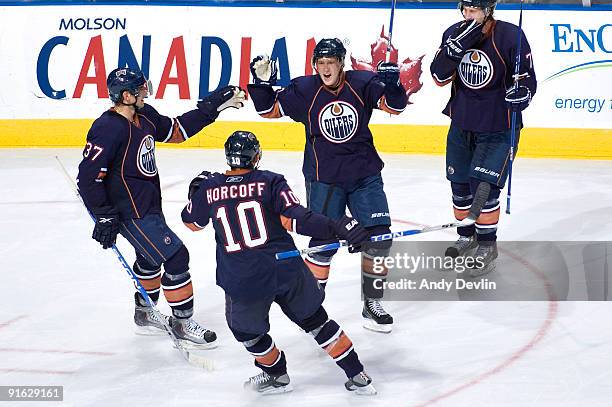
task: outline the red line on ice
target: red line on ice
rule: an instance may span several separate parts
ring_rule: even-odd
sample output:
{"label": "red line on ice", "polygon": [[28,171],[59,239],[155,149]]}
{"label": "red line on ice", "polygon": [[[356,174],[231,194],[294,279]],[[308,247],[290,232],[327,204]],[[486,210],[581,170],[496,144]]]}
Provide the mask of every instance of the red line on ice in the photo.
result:
{"label": "red line on ice", "polygon": [[0,329],[7,327],[17,321],[28,317],[28,315],[20,315],[6,322],[2,323],[0,323]]}

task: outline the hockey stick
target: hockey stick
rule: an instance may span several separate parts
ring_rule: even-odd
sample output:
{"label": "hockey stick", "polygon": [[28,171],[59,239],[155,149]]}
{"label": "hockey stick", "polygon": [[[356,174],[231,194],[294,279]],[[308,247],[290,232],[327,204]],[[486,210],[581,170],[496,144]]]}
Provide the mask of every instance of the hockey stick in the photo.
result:
{"label": "hockey stick", "polygon": [[[179,350],[182,356],[192,365],[210,370],[214,370],[214,364],[212,360],[194,354],[186,350],[181,344],[169,325],[158,310],[135,274],[115,244],[113,244],[112,249],[124,269],[133,281],[135,286],[144,300],[152,310],[156,318],[163,324],[165,329],[173,341],[175,348]],[[90,211],[85,204],[77,186],[71,178],[68,172],[58,156],[55,157],[66,179],[71,186],[74,192],[85,208],[94,223],[96,222],[96,218]]]}
{"label": "hockey stick", "polygon": [[394,14],[396,6],[396,0],[392,0],[391,3],[391,10],[389,28],[389,35],[387,47],[386,51],[385,62],[389,62],[390,52],[391,54],[392,42],[393,23],[394,21]]}
{"label": "hockey stick", "polygon": [[[481,211],[487,200],[490,192],[490,184],[481,181],[478,187],[472,204],[468,216],[463,220],[440,225],[430,226],[419,229],[413,229],[379,235],[371,236],[369,241],[374,242],[391,240],[395,238],[419,234],[436,231],[460,227],[470,226],[474,224],[479,216]],[[342,240],[341,241],[319,246],[311,247],[299,250],[294,250],[277,253],[275,256],[277,260],[281,260],[300,256],[304,254],[315,253],[349,246],[346,241]]]}
{"label": "hockey stick", "polygon": [[[511,213],[510,209],[511,199],[512,175],[516,135],[516,124],[517,112],[513,110],[511,118],[510,150],[508,173],[508,187],[506,211],[507,215]],[[514,82],[513,89],[518,89],[521,53],[521,44],[523,4],[523,0],[520,0],[520,12],[517,43],[518,43],[515,60]]]}

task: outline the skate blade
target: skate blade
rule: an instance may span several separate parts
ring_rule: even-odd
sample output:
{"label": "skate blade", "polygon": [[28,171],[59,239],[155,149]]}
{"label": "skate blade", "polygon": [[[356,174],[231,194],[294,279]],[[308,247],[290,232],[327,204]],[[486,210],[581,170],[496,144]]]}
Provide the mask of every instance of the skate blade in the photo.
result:
{"label": "skate blade", "polygon": [[286,393],[293,391],[293,387],[291,383],[290,383],[285,386],[275,387],[271,387],[262,391],[259,391],[248,386],[245,387],[246,390],[250,392],[255,393],[262,396],[267,396]]}
{"label": "skate blade", "polygon": [[182,339],[178,339],[182,347],[186,350],[207,350],[216,348],[218,345],[218,340],[209,343],[201,344],[186,340]]}
{"label": "skate blade", "polygon": [[372,384],[368,384],[367,386],[361,387],[354,386],[350,389],[348,389],[349,391],[354,393],[355,395],[362,396],[372,396],[377,394],[377,391]]}
{"label": "skate blade", "polygon": [[471,269],[468,273],[470,277],[474,278],[482,276],[488,274],[496,270],[496,264],[493,262],[484,267],[480,269]]}
{"label": "skate blade", "polygon": [[145,336],[162,336],[168,333],[163,329],[151,326],[142,326],[136,325],[134,332],[136,335]]}
{"label": "skate blade", "polygon": [[391,324],[379,324],[369,319],[365,319],[364,324],[363,322],[363,327],[368,330],[381,333],[390,333],[392,330],[393,325]]}
{"label": "skate blade", "polygon": [[285,386],[278,387],[269,389],[266,391],[260,393],[260,394],[265,396],[277,394],[287,393],[293,391],[293,387],[292,387],[291,383],[290,383]]}

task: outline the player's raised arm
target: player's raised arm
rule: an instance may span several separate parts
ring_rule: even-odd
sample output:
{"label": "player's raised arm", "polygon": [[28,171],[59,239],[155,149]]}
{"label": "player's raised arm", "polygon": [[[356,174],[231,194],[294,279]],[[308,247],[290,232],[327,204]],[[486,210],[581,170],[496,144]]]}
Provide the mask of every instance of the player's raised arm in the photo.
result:
{"label": "player's raised arm", "polygon": [[279,214],[282,223],[286,230],[321,239],[336,238],[347,240],[349,244],[357,248],[363,243],[369,240],[369,233],[355,219],[345,216],[335,221],[323,215],[315,213],[304,207],[300,203],[298,199],[286,182],[284,176],[278,175],[274,180],[271,188],[272,194],[272,200],[275,210]]}
{"label": "player's raised arm", "polygon": [[408,98],[405,90],[400,81],[400,70],[398,64],[391,62],[387,62],[381,64],[378,68],[377,73],[378,79],[384,86],[383,94],[377,102],[377,106],[379,109],[391,114],[397,115],[404,111],[408,102]]}
{"label": "player's raised arm", "polygon": [[222,111],[228,108],[233,108],[237,109],[243,107],[245,98],[245,92],[238,87],[229,85],[212,92],[197,103],[197,109],[192,110],[174,118],[172,118],[159,114],[154,108],[149,105],[145,105],[139,112],[141,114],[155,126],[156,132],[154,136],[156,141],[171,143],[180,143],[195,135],[208,125],[214,122]]}
{"label": "player's raised arm", "polygon": [[474,20],[467,20],[460,23],[455,23],[444,32],[442,38],[442,42],[429,68],[435,83],[439,86],[444,86],[454,80],[456,74],[456,70],[467,50],[471,48],[481,41],[483,37],[482,29],[484,25]]}

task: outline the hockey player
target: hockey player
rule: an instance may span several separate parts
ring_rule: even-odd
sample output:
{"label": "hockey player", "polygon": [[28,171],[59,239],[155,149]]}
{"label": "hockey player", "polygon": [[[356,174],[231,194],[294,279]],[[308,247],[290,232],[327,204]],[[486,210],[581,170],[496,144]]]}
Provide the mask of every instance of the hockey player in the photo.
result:
{"label": "hockey player", "polygon": [[[275,91],[272,87],[276,82],[276,63],[265,56],[258,56],[250,63],[254,83],[247,86],[257,112],[264,118],[289,117],[305,126],[306,135],[303,168],[306,185],[308,209],[339,220],[348,208],[353,216],[373,235],[389,233],[391,222],[381,174],[383,163],[376,151],[368,124],[374,108],[397,115],[407,106],[407,97],[399,79],[399,69],[396,63],[383,63],[378,68],[378,74],[366,71],[344,70],[345,47],[339,39],[320,40],[314,50],[312,62],[317,74],[294,78],[286,88]],[[382,289],[373,287],[374,279],[386,276],[386,271],[378,275],[371,270],[372,258],[389,254],[391,241],[370,245],[362,259],[363,284],[365,297],[362,315],[365,319],[363,327],[380,332],[391,332],[393,318],[384,310],[379,301],[383,294]],[[324,290],[329,275],[331,261],[336,250],[307,255],[306,263]],[[314,237],[310,242],[311,247],[331,242]]]}
{"label": "hockey player", "polygon": [[189,195],[190,201],[182,213],[183,222],[193,231],[201,230],[212,220],[216,238],[217,283],[226,292],[226,319],[231,332],[255,358],[255,365],[263,371],[247,381],[244,386],[263,394],[288,392],[292,390],[287,372],[285,354],[277,348],[269,333],[269,311],[273,302],[277,303],[288,318],[313,337],[347,375],[346,389],[361,394],[376,394],[370,379],[365,372],[351,341],[338,324],[328,316],[322,305],[324,293],[300,257],[281,261],[275,260],[275,253],[297,249],[287,230],[312,236],[336,236],[356,246],[368,240],[368,234],[354,219],[344,216],[335,221],[303,208],[282,175],[257,169],[261,154],[260,145],[254,134],[246,131],[235,131],[225,142],[225,153],[227,162],[231,169],[223,174],[203,172],[191,182]]}
{"label": "hockey player", "polygon": [[[160,183],[155,158],[155,142],[181,143],[215,121],[221,111],[229,107],[238,108],[243,106],[244,92],[237,87],[229,86],[216,91],[197,103],[197,108],[173,119],[161,115],[143,100],[152,92],[151,84],[139,70],[124,68],[113,70],[108,76],[107,85],[110,98],[114,105],[95,120],[88,133],[82,161],[79,166],[78,187],[86,205],[96,218],[93,236],[106,250],[115,243],[117,234],[121,233],[136,250],[136,259],[133,269],[143,287],[154,303],[158,300],[161,287],[172,310],[172,317],[164,316],[179,340],[188,348],[208,348],[216,346],[216,334],[204,328],[191,318],[193,314],[193,291],[189,269],[189,254],[182,242],[167,225],[162,212]],[[136,291],[134,320],[140,334],[165,334],[165,329],[140,294]]]}
{"label": "hockey player", "polygon": [[[458,228],[459,238],[453,246],[448,248],[446,255],[456,257],[475,250],[475,256],[483,259],[484,267],[472,269],[470,273],[473,277],[487,273],[494,267],[493,260],[497,257],[496,234],[500,211],[499,196],[506,182],[510,151],[511,113],[517,111],[517,144],[519,131],[522,126],[521,113],[529,104],[536,91],[536,79],[530,47],[525,36],[521,31],[521,64],[518,76],[514,77],[514,71],[519,27],[493,18],[496,0],[463,0],[458,4],[465,20],[451,25],[443,34],[441,45],[436,54],[430,68],[434,81],[440,86],[452,83],[451,96],[443,113],[451,118],[451,124],[447,135],[446,164],[447,179],[451,182],[453,206],[456,219],[463,220],[467,215],[477,188],[482,187],[490,188],[488,199],[475,225]],[[516,79],[519,86],[514,88]]]}

